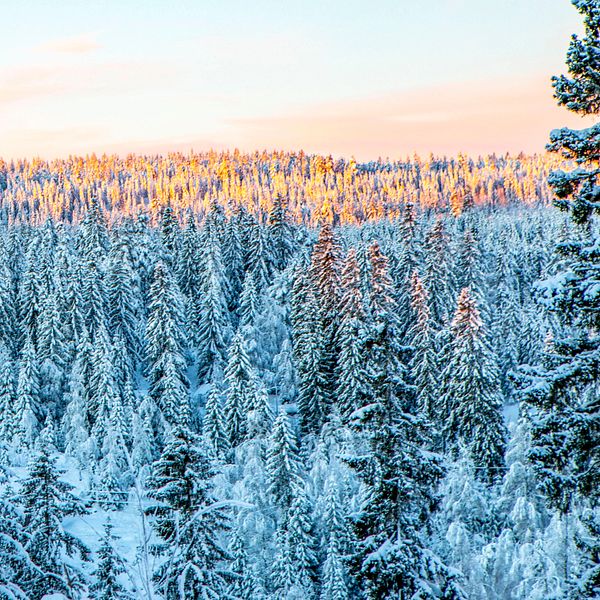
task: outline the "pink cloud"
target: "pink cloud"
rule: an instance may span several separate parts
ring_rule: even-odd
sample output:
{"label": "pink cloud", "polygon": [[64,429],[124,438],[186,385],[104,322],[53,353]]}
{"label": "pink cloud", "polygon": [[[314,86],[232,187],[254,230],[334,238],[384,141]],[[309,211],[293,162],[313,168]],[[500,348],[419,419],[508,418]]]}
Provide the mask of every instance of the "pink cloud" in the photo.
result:
{"label": "pink cloud", "polygon": [[81,35],[62,38],[43,43],[34,49],[39,52],[46,53],[50,52],[66,54],[85,54],[93,52],[101,47],[94,34],[85,34]]}
{"label": "pink cloud", "polygon": [[540,77],[529,81],[460,82],[434,87],[310,108],[302,113],[255,119],[241,119],[231,122],[237,129],[236,144],[245,149],[260,147],[296,149],[368,159],[380,156],[400,157],[416,151],[420,153],[454,154],[463,151],[473,154],[510,151],[543,152],[550,129],[561,126],[584,126],[585,122],[555,105],[550,82]]}

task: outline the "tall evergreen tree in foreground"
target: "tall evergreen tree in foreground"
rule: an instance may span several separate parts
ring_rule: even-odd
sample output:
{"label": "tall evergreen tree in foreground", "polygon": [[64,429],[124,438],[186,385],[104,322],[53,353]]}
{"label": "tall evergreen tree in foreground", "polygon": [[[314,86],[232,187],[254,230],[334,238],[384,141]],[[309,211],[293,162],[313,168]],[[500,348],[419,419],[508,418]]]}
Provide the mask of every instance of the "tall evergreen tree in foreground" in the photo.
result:
{"label": "tall evergreen tree in foreground", "polygon": [[[568,516],[581,503],[597,508],[600,495],[600,288],[600,247],[595,216],[600,213],[600,171],[597,164],[600,159],[600,123],[586,129],[576,130],[565,128],[552,131],[548,149],[575,163],[576,167],[568,172],[559,170],[552,173],[549,181],[557,196],[556,205],[569,213],[576,228],[575,235],[557,245],[557,250],[562,258],[562,270],[542,288],[547,303],[561,326],[559,335],[553,337],[552,352],[541,366],[522,370],[522,383],[532,422],[533,444],[531,458],[538,471],[542,488],[553,505]],[[572,0],[584,20],[585,37],[573,36],[567,54],[568,75],[552,78],[558,104],[582,116],[597,116],[600,112],[600,6],[596,0]],[[598,597],[593,585],[587,586],[578,582],[578,598]],[[598,564],[597,542],[588,544],[588,560]],[[598,535],[598,527],[589,529],[593,537]]]}
{"label": "tall evergreen tree in foreground", "polygon": [[[534,416],[534,460],[543,471],[545,492],[563,509],[567,509],[573,494],[600,496],[600,395],[598,387],[600,375],[600,299],[597,283],[600,277],[600,250],[597,233],[594,228],[594,215],[600,213],[600,192],[597,162],[600,158],[600,123],[581,131],[567,129],[553,130],[548,149],[577,162],[577,168],[571,172],[555,171],[549,180],[556,193],[558,207],[569,212],[577,228],[575,237],[559,244],[557,250],[562,256],[565,269],[560,275],[559,286],[546,286],[545,295],[557,318],[570,335],[554,337],[552,359],[533,372],[532,385],[525,391]],[[586,34],[583,40],[574,35],[566,58],[570,75],[554,78],[553,83],[558,103],[581,115],[598,115],[600,111],[600,44],[598,37],[600,22],[600,8],[594,0],[578,0],[574,3],[584,18]]]}

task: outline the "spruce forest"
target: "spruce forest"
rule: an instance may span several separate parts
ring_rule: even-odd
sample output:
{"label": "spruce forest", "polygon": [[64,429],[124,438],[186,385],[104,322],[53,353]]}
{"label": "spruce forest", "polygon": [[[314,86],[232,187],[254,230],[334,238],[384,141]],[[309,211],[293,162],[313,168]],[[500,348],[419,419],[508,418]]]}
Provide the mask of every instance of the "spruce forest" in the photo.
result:
{"label": "spruce forest", "polygon": [[[0,161],[0,600],[193,600],[594,600],[600,595],[600,123],[583,130],[552,130],[546,155],[435,156],[365,162],[297,152],[211,152]],[[573,0],[585,24],[585,36],[573,36],[567,56],[567,74],[552,80],[557,103],[576,114],[597,116],[600,109],[600,6],[597,0]]]}

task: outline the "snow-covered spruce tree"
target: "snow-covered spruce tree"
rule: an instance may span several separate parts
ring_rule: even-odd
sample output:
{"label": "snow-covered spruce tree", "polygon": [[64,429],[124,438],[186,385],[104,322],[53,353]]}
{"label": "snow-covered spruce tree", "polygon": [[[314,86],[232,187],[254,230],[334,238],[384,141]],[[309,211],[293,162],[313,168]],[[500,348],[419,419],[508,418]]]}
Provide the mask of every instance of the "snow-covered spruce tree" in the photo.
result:
{"label": "snow-covered spruce tree", "polygon": [[306,491],[306,484],[298,480],[294,485],[294,496],[287,515],[286,525],[290,543],[295,577],[299,588],[304,590],[308,599],[313,596],[316,577],[316,565],[315,548],[316,544],[312,516],[312,505]]}
{"label": "snow-covered spruce tree", "polygon": [[274,267],[279,270],[283,270],[287,265],[289,260],[294,252],[294,231],[292,226],[288,219],[288,198],[282,194],[277,194],[274,199],[272,208],[269,215],[269,226],[268,231],[272,250]]}
{"label": "snow-covered spruce tree", "polygon": [[390,266],[390,274],[394,282],[394,294],[397,302],[398,330],[402,343],[408,331],[412,324],[411,291],[411,278],[414,271],[420,267],[419,245],[417,237],[416,217],[413,204],[407,204],[401,222],[398,227],[401,238],[400,250]]}
{"label": "snow-covered spruce tree", "polygon": [[[579,500],[597,505],[600,494],[600,365],[600,249],[596,216],[600,211],[600,194],[598,161],[600,157],[600,123],[583,130],[559,129],[552,131],[548,149],[575,163],[577,167],[569,172],[559,170],[552,173],[549,182],[556,194],[558,207],[569,213],[576,227],[571,237],[558,244],[557,249],[562,258],[559,273],[540,285],[542,293],[561,326],[561,331],[554,337],[552,354],[541,366],[522,370],[523,393],[531,415],[533,443],[531,458],[540,473],[540,483],[551,504],[567,514]],[[567,55],[568,74],[552,79],[558,104],[580,115],[598,116],[600,112],[600,8],[595,0],[574,0],[574,4],[584,19],[585,37],[573,36]]]}
{"label": "snow-covered spruce tree", "polygon": [[234,315],[238,307],[238,303],[244,277],[244,253],[241,240],[239,215],[233,215],[227,222],[225,228],[222,256],[226,277],[230,292],[230,296],[228,306],[230,313]]}
{"label": "snow-covered spruce tree", "polygon": [[132,600],[133,596],[128,592],[119,580],[119,578],[125,571],[125,564],[123,560],[116,551],[115,546],[117,539],[113,532],[113,528],[109,518],[104,526],[102,541],[97,553],[97,565],[93,575],[95,581],[90,587],[94,600]]}
{"label": "snow-covered spruce tree", "polygon": [[177,423],[186,423],[189,416],[189,385],[186,374],[187,365],[184,355],[186,345],[183,302],[177,285],[164,263],[159,262],[155,267],[153,280],[150,290],[150,303],[146,335],[147,341],[146,352],[148,363],[149,393],[158,408],[165,423],[172,426]]}
{"label": "snow-covered spruce tree", "polygon": [[29,245],[27,251],[24,271],[20,281],[18,303],[17,302],[18,313],[21,335],[23,340],[30,338],[34,344],[37,343],[38,323],[42,309],[42,304],[43,300],[38,272],[39,252],[39,240],[35,233],[29,241]]}
{"label": "snow-covered spruce tree", "polygon": [[349,543],[349,532],[339,495],[339,483],[333,474],[327,481],[324,519],[326,527],[325,538],[325,559],[322,568],[320,600],[350,600],[352,587],[348,584],[347,556],[351,550]]}
{"label": "snow-covered spruce tree", "polygon": [[433,422],[439,421],[439,380],[436,338],[429,306],[429,294],[417,272],[415,271],[412,278],[412,307],[416,317],[412,328],[407,332],[413,351],[410,367],[410,373],[416,389],[417,406],[419,411],[429,420]]}
{"label": "snow-covered spruce tree", "polygon": [[160,234],[163,250],[163,258],[165,263],[173,267],[178,264],[180,241],[180,230],[178,221],[171,205],[169,204],[162,209],[160,220]]}
{"label": "snow-covered spruce tree", "polygon": [[153,504],[147,508],[147,514],[151,517],[154,530],[159,539],[154,550],[163,558],[155,573],[156,589],[167,600],[178,600],[182,598],[200,598],[210,600],[223,600],[228,597],[226,592],[231,576],[226,563],[232,558],[221,544],[221,536],[229,527],[229,518],[223,507],[219,506],[213,492],[212,478],[214,474],[208,455],[200,440],[187,428],[177,425],[172,431],[159,460],[153,465],[152,473],[147,483],[148,495]]}
{"label": "snow-covered spruce tree", "polygon": [[107,307],[108,327],[111,335],[121,337],[125,343],[125,347],[133,363],[137,364],[142,356],[142,346],[140,338],[140,321],[142,313],[140,277],[134,268],[128,241],[125,237],[119,236],[113,243],[109,254],[106,286],[107,290]]}
{"label": "snow-covered spruce tree", "polygon": [[250,363],[245,347],[245,339],[239,331],[234,337],[229,352],[229,358],[225,371],[226,399],[224,409],[224,422],[229,445],[235,447],[245,439],[247,426],[247,413],[250,403],[250,396],[256,393],[255,384],[256,375]]}
{"label": "snow-covered spruce tree", "polygon": [[262,291],[266,289],[271,281],[272,267],[272,263],[269,246],[269,242],[265,228],[260,223],[255,223],[252,229],[252,235],[250,241],[249,266],[249,270],[252,274],[258,290]]}
{"label": "snow-covered spruce tree", "polygon": [[491,326],[491,332],[495,351],[497,355],[501,388],[505,397],[510,398],[513,386],[508,375],[515,367],[517,363],[521,338],[521,322],[519,312],[518,300],[515,296],[515,292],[508,284],[505,279],[497,284],[495,291],[494,316]]}
{"label": "snow-covered spruce tree", "polygon": [[470,227],[465,230],[458,249],[458,255],[456,263],[456,277],[458,284],[458,289],[470,288],[474,297],[481,303],[485,295],[485,283],[482,268],[482,259],[479,241],[477,234],[473,227]]}
{"label": "snow-covered spruce tree", "polygon": [[326,223],[321,226],[318,239],[313,249],[311,258],[310,277],[312,281],[320,317],[323,339],[322,371],[327,394],[330,398],[334,390],[338,348],[337,344],[339,323],[339,303],[341,292],[341,277],[342,257],[341,248],[336,233],[330,224]]}
{"label": "snow-covered spruce tree", "polygon": [[203,254],[205,263],[202,275],[201,298],[199,305],[199,316],[197,345],[198,353],[198,375],[200,380],[208,382],[222,373],[225,363],[226,351],[230,335],[230,320],[228,308],[224,270],[221,259],[221,251],[217,240],[212,236],[205,235]]}
{"label": "snow-covered spruce tree", "polygon": [[40,396],[43,404],[50,410],[61,412],[63,408],[61,404],[64,391],[65,373],[67,362],[67,350],[63,328],[63,324],[60,313],[56,291],[52,290],[46,298],[41,316],[38,332],[38,359],[40,371]]}
{"label": "snow-covered spruce tree", "polygon": [[13,363],[5,345],[1,343],[0,348],[0,443],[7,443],[12,440],[15,424],[15,377],[13,369]]}
{"label": "snow-covered spruce tree", "polygon": [[190,214],[182,234],[180,258],[177,265],[175,265],[178,283],[185,300],[186,318],[190,333],[190,341],[195,343],[198,336],[199,307],[201,281],[200,240],[194,216]]}
{"label": "snow-covered spruce tree", "polygon": [[106,292],[105,288],[104,275],[99,259],[93,258],[88,258],[84,264],[82,274],[82,311],[86,327],[92,340],[95,338],[97,332],[101,325],[106,326]]}
{"label": "snow-covered spruce tree", "polygon": [[239,323],[240,327],[248,327],[254,325],[259,308],[259,299],[255,283],[255,278],[252,272],[250,270],[245,276],[239,300]]}
{"label": "snow-covered spruce tree", "polygon": [[288,414],[282,407],[273,425],[273,429],[267,451],[267,470],[269,477],[269,490],[273,497],[276,504],[280,509],[285,510],[290,506],[294,496],[294,486],[300,477],[301,471],[301,465],[296,440],[290,424]]}
{"label": "snow-covered spruce tree", "polygon": [[131,462],[137,476],[143,481],[143,472],[147,471],[157,454],[157,441],[154,435],[153,424],[153,419],[156,409],[154,404],[149,396],[145,396],[140,403],[136,410],[133,412],[131,434],[132,441],[131,450]]}
{"label": "snow-covered spruce tree", "polygon": [[78,249],[82,256],[86,258],[92,257],[97,258],[105,256],[109,248],[109,237],[104,216],[97,198],[95,196],[90,200],[88,209],[82,221],[77,242]]}
{"label": "snow-covered spruce tree", "polygon": [[11,357],[15,357],[18,339],[18,332],[17,309],[13,283],[13,272],[11,268],[5,242],[0,239],[0,344],[4,344],[8,350]]}
{"label": "snow-covered spruce tree", "polygon": [[43,416],[40,405],[39,390],[39,370],[36,351],[31,338],[27,338],[23,349],[19,372],[17,388],[17,396],[15,408],[14,434],[17,447],[32,448],[40,429]]}
{"label": "snow-covered spruce tree", "polygon": [[75,459],[80,471],[89,466],[93,451],[93,444],[90,438],[90,433],[84,385],[81,374],[82,364],[79,355],[72,366],[66,397],[66,410],[62,419],[61,428],[65,454]]}
{"label": "snow-covered spruce tree", "polygon": [[489,346],[478,308],[468,288],[464,288],[459,295],[456,311],[451,326],[451,338],[448,361],[441,377],[442,402],[444,423],[443,434],[445,445],[451,450],[456,450],[461,443],[469,447],[475,465],[479,468],[481,478],[490,482],[500,477],[504,463],[505,431],[501,409],[502,405],[495,358]]}
{"label": "snow-covered spruce tree", "polygon": [[267,389],[260,379],[255,378],[250,388],[251,392],[248,399],[246,426],[246,433],[248,438],[264,438],[270,433],[274,419],[273,411],[271,405]]}
{"label": "snow-covered spruce tree", "polygon": [[453,287],[451,266],[449,261],[450,253],[448,237],[443,221],[439,218],[427,233],[424,245],[424,284],[428,291],[431,311],[432,324],[437,330],[446,322],[453,300]]}
{"label": "snow-covered spruce tree", "polygon": [[368,366],[373,394],[353,415],[355,429],[364,441],[368,451],[349,458],[348,462],[364,485],[362,504],[353,522],[357,543],[352,566],[352,575],[360,584],[367,598],[382,599],[419,596],[435,581],[440,585],[449,578],[441,562],[428,548],[427,520],[437,501],[435,489],[442,474],[439,457],[427,450],[431,447],[427,422],[412,413],[411,389],[405,382],[405,367],[400,361],[400,352],[395,324],[396,307],[386,259],[376,243],[370,249],[372,272],[370,304],[374,322]]}
{"label": "snow-covered spruce tree", "polygon": [[202,425],[202,439],[210,455],[215,459],[223,459],[229,447],[227,432],[225,428],[225,422],[222,395],[222,391],[216,381],[211,383],[211,388],[206,401]]}
{"label": "snow-covered spruce tree", "polygon": [[361,277],[355,250],[351,249],[346,257],[342,271],[342,290],[339,310],[341,321],[338,335],[340,352],[337,367],[338,373],[337,378],[336,401],[337,409],[342,417],[346,420],[352,412],[361,406],[363,398],[368,395],[368,383],[363,361],[365,349],[366,323],[366,318]]}
{"label": "snow-covered spruce tree", "polygon": [[91,369],[89,385],[89,405],[92,424],[91,432],[95,440],[98,450],[102,445],[111,417],[111,412],[117,397],[117,384],[115,378],[112,343],[104,324],[101,324],[97,332],[91,359]]}
{"label": "snow-covered spruce tree", "polygon": [[326,359],[326,337],[324,332],[315,290],[306,274],[298,267],[295,272],[291,303],[291,317],[293,332],[293,352],[298,382],[298,404],[300,415],[301,430],[305,433],[318,433],[325,419],[328,409],[330,397],[328,393]]}
{"label": "snow-covered spruce tree", "polygon": [[23,483],[18,496],[18,503],[22,506],[23,518],[23,526],[27,537],[24,546],[35,565],[43,572],[43,576],[35,580],[29,592],[31,598],[36,599],[54,592],[74,594],[84,582],[84,576],[67,557],[79,556],[81,560],[88,560],[89,550],[78,538],[65,530],[62,523],[65,518],[84,514],[86,510],[80,500],[73,495],[72,486],[60,480],[60,476],[46,446],[42,446],[39,454],[32,459],[27,476]]}

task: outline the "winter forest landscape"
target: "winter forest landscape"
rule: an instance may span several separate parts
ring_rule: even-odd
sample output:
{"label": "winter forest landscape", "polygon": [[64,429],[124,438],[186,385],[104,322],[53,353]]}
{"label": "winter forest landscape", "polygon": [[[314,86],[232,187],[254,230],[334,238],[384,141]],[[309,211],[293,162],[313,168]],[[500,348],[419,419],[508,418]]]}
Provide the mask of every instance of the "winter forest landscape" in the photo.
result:
{"label": "winter forest landscape", "polygon": [[27,0],[4,4],[0,57],[0,600],[600,600],[600,0],[480,0],[284,2],[105,0],[51,2]]}

